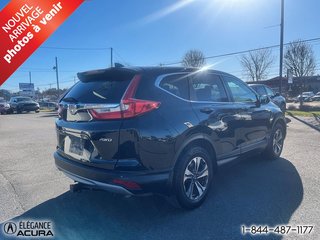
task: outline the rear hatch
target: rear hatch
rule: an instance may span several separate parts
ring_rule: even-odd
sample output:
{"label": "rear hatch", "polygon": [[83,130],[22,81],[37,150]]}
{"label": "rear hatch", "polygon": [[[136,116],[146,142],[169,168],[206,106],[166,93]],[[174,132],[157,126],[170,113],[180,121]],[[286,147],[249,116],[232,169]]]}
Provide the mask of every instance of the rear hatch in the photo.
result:
{"label": "rear hatch", "polygon": [[79,74],[80,81],[71,88],[60,101],[58,110],[59,118],[56,123],[58,138],[58,149],[69,158],[90,164],[98,164],[102,167],[109,168],[113,168],[117,157],[119,137],[119,131],[122,122],[122,118],[112,118],[113,113],[119,113],[121,99],[131,81],[135,76],[135,72],[131,71],[109,70],[94,71]]}
{"label": "rear hatch", "polygon": [[60,101],[58,110],[59,118],[56,122],[58,141],[58,151],[63,155],[70,159],[90,165],[95,165],[102,168],[113,169],[119,157],[119,136],[122,122],[128,118],[133,118],[138,115],[158,107],[158,103],[135,99],[134,96],[141,77],[136,71],[125,69],[119,69],[113,68],[111,69],[87,72],[78,74],[80,81],[71,88]]}

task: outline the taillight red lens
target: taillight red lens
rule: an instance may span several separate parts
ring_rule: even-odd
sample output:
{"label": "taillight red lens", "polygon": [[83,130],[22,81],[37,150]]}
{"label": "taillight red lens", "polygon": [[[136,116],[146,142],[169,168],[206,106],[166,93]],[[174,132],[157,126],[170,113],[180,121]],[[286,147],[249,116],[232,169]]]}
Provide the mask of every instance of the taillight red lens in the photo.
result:
{"label": "taillight red lens", "polygon": [[160,106],[160,102],[146,100],[138,99],[133,98],[136,92],[138,85],[140,81],[141,77],[140,75],[136,75],[132,80],[127,89],[121,100],[120,105],[120,109],[94,109],[90,110],[91,115],[92,113],[93,118],[102,120],[103,119],[111,119],[130,118],[135,117],[140,115],[151,111],[158,108]]}
{"label": "taillight red lens", "polygon": [[121,105],[123,118],[129,118],[137,116],[153,110],[158,108],[160,106],[160,102],[157,102],[145,100],[135,99],[130,98],[128,99],[123,99]]}
{"label": "taillight red lens", "polygon": [[100,120],[117,119],[121,119],[122,117],[121,109],[120,111],[104,111],[104,109],[91,109],[90,112],[93,118],[96,119]]}

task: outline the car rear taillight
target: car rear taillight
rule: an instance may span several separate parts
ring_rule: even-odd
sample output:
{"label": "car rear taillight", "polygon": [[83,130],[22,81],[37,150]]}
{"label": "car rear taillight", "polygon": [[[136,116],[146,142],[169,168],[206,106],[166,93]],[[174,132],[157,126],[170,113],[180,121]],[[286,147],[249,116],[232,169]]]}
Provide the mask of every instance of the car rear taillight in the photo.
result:
{"label": "car rear taillight", "polygon": [[134,96],[141,78],[141,75],[136,75],[132,80],[122,98],[120,103],[118,107],[110,108],[103,108],[91,109],[89,110],[93,118],[100,120],[111,119],[132,118],[159,108],[160,102],[139,99],[135,99]]}

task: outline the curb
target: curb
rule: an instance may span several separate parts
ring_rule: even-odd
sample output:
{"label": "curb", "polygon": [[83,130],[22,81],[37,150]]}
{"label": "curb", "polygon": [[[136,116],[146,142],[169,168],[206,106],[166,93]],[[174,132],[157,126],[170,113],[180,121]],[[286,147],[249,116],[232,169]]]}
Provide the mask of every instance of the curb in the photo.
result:
{"label": "curb", "polygon": [[320,128],[313,125],[295,116],[291,113],[289,112],[286,113],[295,119],[303,123],[316,130],[320,132]]}

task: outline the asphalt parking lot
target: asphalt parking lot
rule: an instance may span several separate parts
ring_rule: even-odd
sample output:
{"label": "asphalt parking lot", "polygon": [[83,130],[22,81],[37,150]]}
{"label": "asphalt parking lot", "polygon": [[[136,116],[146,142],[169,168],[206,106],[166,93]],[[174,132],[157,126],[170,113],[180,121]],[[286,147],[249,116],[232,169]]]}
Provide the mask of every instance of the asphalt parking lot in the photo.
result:
{"label": "asphalt parking lot", "polygon": [[74,193],[68,192],[71,181],[55,168],[52,155],[55,149],[56,139],[54,128],[55,115],[51,113],[29,114],[0,116],[0,222],[21,219],[47,219],[53,221],[56,239],[212,239],[241,239],[241,225],[267,225],[271,226],[282,225],[314,225],[314,232],[310,235],[271,235],[260,237],[246,235],[245,238],[288,239],[320,239],[320,140],[320,133],[304,124],[293,119],[288,125],[288,133],[282,158],[276,161],[263,160],[258,157],[225,166],[220,170],[206,202],[199,208],[192,211],[185,211],[174,208],[161,197],[157,196],[128,198],[100,191]]}

